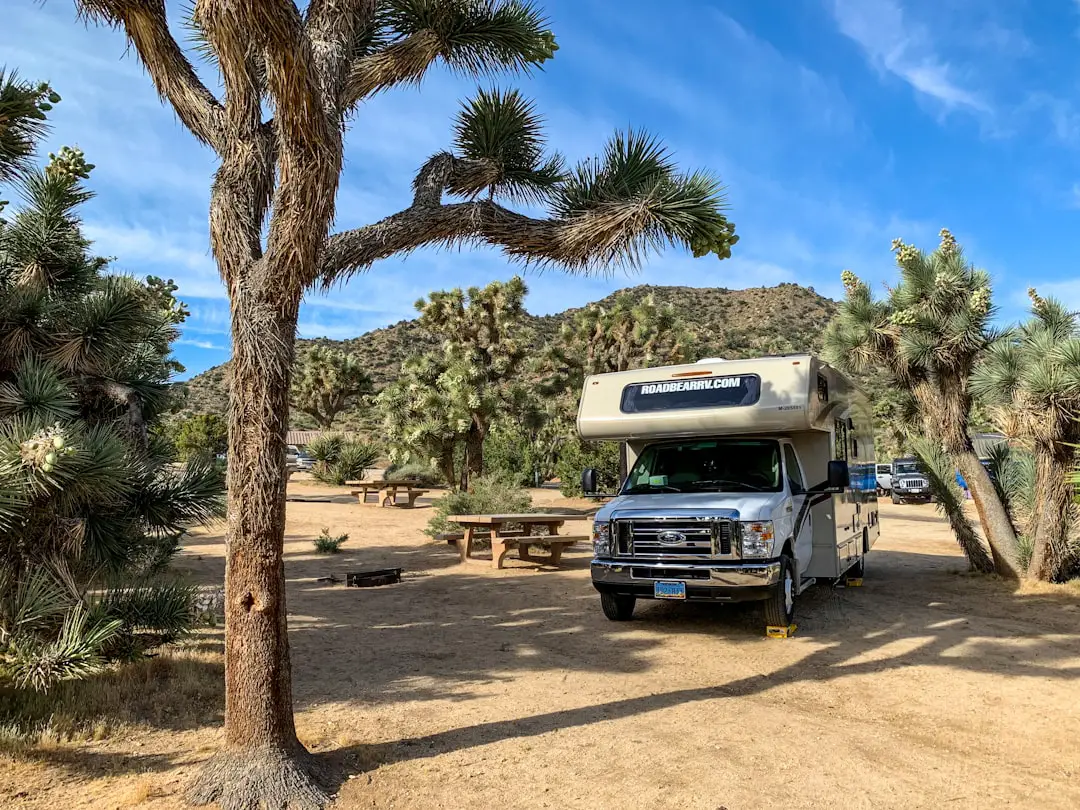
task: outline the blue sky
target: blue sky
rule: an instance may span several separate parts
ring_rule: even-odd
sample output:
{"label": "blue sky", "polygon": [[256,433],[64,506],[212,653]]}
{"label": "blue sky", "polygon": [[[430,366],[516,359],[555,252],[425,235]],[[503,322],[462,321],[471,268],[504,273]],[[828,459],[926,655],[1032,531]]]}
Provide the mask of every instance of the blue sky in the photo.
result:
{"label": "blue sky", "polygon": [[[550,143],[573,160],[597,152],[613,129],[641,125],[662,136],[685,166],[710,168],[724,180],[740,239],[733,258],[722,262],[667,252],[632,277],[578,279],[551,272],[530,278],[529,310],[543,314],[586,303],[626,284],[647,283],[740,288],[794,281],[839,298],[839,272],[848,267],[876,285],[893,277],[889,245],[894,236],[932,248],[940,227],[952,228],[972,260],[993,273],[1003,319],[1022,317],[1029,284],[1080,307],[1080,0],[671,0],[662,6],[642,0],[550,0],[543,2],[561,47],[555,60],[532,78],[499,78],[499,86],[520,86],[546,114]],[[192,374],[228,359],[228,303],[208,251],[207,200],[214,160],[160,103],[119,32],[84,26],[66,1],[4,0],[0,61],[29,78],[50,80],[65,99],[55,110],[47,152],[63,144],[79,145],[97,167],[90,181],[98,196],[84,210],[88,234],[121,271],[175,278],[192,312],[176,352]],[[364,224],[406,206],[411,175],[429,154],[448,145],[451,117],[476,83],[436,72],[421,90],[405,89],[381,96],[362,107],[348,136],[347,165],[338,202],[338,229]],[[516,273],[495,251],[423,252],[380,264],[329,295],[309,295],[301,314],[301,336],[350,337],[413,315],[413,301],[433,289],[484,283]],[[175,21],[180,19],[180,3],[169,5]]]}

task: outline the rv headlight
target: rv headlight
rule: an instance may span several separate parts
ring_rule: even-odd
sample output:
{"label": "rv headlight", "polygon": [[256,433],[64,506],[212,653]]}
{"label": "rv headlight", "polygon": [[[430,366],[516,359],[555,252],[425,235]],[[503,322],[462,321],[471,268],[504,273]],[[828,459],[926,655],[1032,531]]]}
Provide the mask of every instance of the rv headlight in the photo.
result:
{"label": "rv headlight", "polygon": [[598,522],[593,523],[592,535],[594,550],[594,556],[600,558],[613,556],[610,531],[610,525],[606,522]]}
{"label": "rv headlight", "polygon": [[769,558],[773,556],[774,534],[772,521],[741,522],[742,557]]}

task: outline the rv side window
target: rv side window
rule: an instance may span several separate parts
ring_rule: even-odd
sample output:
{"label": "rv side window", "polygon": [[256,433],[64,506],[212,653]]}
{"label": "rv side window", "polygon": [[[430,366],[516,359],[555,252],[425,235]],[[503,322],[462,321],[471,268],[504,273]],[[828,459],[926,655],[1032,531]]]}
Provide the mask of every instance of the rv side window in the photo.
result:
{"label": "rv side window", "polygon": [[801,494],[806,491],[804,481],[797,458],[791,445],[784,445],[784,451],[785,463],[789,485],[792,494]]}
{"label": "rv side window", "polygon": [[754,405],[759,399],[761,383],[758,375],[742,375],[738,376],[712,376],[703,378],[674,380],[630,384],[623,389],[620,406],[622,413],[641,413],[671,410]]}

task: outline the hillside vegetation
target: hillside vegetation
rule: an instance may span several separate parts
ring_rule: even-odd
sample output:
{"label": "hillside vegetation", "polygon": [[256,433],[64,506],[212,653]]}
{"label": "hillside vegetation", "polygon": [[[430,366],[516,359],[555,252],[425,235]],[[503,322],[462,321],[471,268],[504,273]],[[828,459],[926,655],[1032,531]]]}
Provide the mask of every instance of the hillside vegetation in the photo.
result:
{"label": "hillside vegetation", "polygon": [[[823,329],[838,310],[835,302],[795,283],[739,290],[641,285],[628,290],[639,299],[651,294],[657,302],[674,306],[695,336],[699,356],[719,356],[732,359],[756,355],[820,350]],[[359,355],[370,374],[377,392],[397,377],[402,362],[409,356],[434,347],[435,339],[424,331],[417,320],[407,320],[343,341],[324,338],[298,340],[298,348],[314,345],[330,346]],[[183,384],[187,395],[185,411],[189,413],[224,413],[227,407],[229,363],[212,368]],[[558,335],[560,327],[578,310],[572,309],[548,316],[530,316],[532,355],[538,355]],[[364,428],[364,407],[346,413],[341,420],[341,428]],[[295,410],[291,418],[294,428],[315,427],[309,418]],[[598,303],[605,304],[614,299],[614,293]]]}

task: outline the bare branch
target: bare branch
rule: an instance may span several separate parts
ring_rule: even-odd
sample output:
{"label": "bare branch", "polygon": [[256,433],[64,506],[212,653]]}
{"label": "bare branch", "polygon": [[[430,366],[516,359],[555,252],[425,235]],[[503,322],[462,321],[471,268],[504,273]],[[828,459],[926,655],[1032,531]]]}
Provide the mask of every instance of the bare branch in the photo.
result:
{"label": "bare branch", "polygon": [[164,0],[80,0],[79,9],[87,16],[124,29],[151,78],[160,96],[169,102],[184,125],[201,141],[219,151],[223,144],[222,105],[199,79],[193,67],[168,29],[165,4]]}

